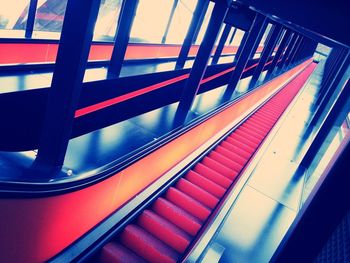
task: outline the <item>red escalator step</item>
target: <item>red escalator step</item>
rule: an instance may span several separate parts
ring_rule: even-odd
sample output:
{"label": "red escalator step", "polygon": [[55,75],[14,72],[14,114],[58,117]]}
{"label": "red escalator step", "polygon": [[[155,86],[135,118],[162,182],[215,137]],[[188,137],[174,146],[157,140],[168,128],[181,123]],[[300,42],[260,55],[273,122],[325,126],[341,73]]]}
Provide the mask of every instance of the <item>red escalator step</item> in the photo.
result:
{"label": "red escalator step", "polygon": [[255,113],[252,117],[256,118],[261,119],[269,123],[273,123],[277,120],[275,119],[277,118],[270,116],[262,111],[259,111]]}
{"label": "red escalator step", "polygon": [[185,179],[181,178],[176,184],[176,188],[190,196],[201,203],[212,209],[216,206],[219,201],[219,199],[215,197],[215,196],[196,185]]}
{"label": "red escalator step", "polygon": [[230,179],[214,170],[206,166],[201,163],[199,163],[194,167],[194,171],[199,174],[226,189],[227,188],[231,185],[232,181]]}
{"label": "red escalator step", "polygon": [[182,229],[190,235],[195,236],[199,230],[201,226],[202,222],[197,218],[180,208],[174,204],[161,197],[153,203],[152,210],[156,213],[177,226]]}
{"label": "red escalator step", "polygon": [[230,143],[224,141],[219,145],[221,146],[228,150],[232,152],[240,155],[244,158],[249,159],[251,155],[251,153],[244,150]]}
{"label": "red escalator step", "polygon": [[234,160],[237,163],[242,164],[240,165],[244,166],[248,159],[242,156],[237,153],[230,151],[220,145],[219,145],[215,148],[215,152],[216,151],[230,159]]}
{"label": "red escalator step", "polygon": [[181,229],[172,223],[150,210],[145,210],[139,217],[137,221],[138,225],[149,232],[154,236],[162,241],[180,253],[183,253],[190,243],[191,241],[191,236]]}
{"label": "red escalator step", "polygon": [[256,137],[249,133],[247,133],[239,129],[238,129],[233,133],[241,136],[242,136],[257,144],[260,144],[261,142],[263,140]]}
{"label": "red escalator step", "polygon": [[258,123],[261,123],[266,126],[271,128],[275,122],[276,121],[267,121],[264,119],[260,117],[256,116],[253,116],[249,119],[252,120]]}
{"label": "red escalator step", "polygon": [[193,171],[189,171],[185,176],[185,179],[196,185],[206,191],[219,198],[221,198],[224,194],[226,191],[226,189],[217,184],[201,175]]}
{"label": "red escalator step", "polygon": [[262,123],[258,123],[251,119],[249,119],[243,124],[246,125],[251,125],[255,127],[255,128],[260,130],[264,132],[266,132],[270,130],[270,127],[266,127],[262,125],[260,124]]}
{"label": "red escalator step", "polygon": [[173,187],[170,187],[167,191],[165,197],[166,199],[187,212],[192,215],[203,221],[207,219],[211,212],[211,210],[196,200],[177,189]]}
{"label": "red escalator step", "polygon": [[232,180],[237,176],[237,171],[234,170],[224,165],[209,157],[206,157],[200,162],[204,165],[216,171],[224,176],[225,176]]}
{"label": "red escalator step", "polygon": [[122,244],[139,255],[143,258],[148,261],[155,262],[177,262],[180,255],[175,250],[171,248],[167,245],[137,225],[129,224],[123,231],[120,236],[120,240]]}
{"label": "red escalator step", "polygon": [[230,138],[235,139],[255,149],[256,149],[256,148],[260,143],[256,141],[250,140],[250,138],[248,136],[242,135],[239,134],[234,132],[234,133],[230,135]]}
{"label": "red escalator step", "polygon": [[259,132],[265,137],[268,131],[269,130],[262,130],[261,127],[260,127],[257,125],[251,122],[244,122],[246,123],[242,124],[242,127],[244,127],[248,129],[252,129],[251,130]]}
{"label": "red escalator step", "polygon": [[247,134],[257,139],[258,140],[262,141],[262,140],[266,137],[254,131],[242,126],[240,126],[236,131],[236,132],[240,131],[245,134]]}
{"label": "red escalator step", "polygon": [[122,245],[116,242],[110,242],[103,247],[99,258],[99,263],[145,263],[146,261],[137,255],[132,251],[128,249]]}
{"label": "red escalator step", "polygon": [[260,126],[261,127],[268,129],[268,130],[271,129],[272,124],[267,124],[260,120],[256,119],[252,117],[248,119],[248,122],[251,122],[256,124]]}
{"label": "red escalator step", "polygon": [[265,129],[259,125],[248,120],[246,122],[242,124],[242,127],[245,127],[249,129],[250,128],[260,132],[261,134],[265,136],[266,132],[267,134],[267,129]]}
{"label": "red escalator step", "polygon": [[266,107],[265,107],[262,109],[264,113],[267,113],[271,116],[277,117],[281,114],[280,113],[279,111],[274,111]]}
{"label": "red escalator step", "polygon": [[242,149],[251,154],[254,152],[255,152],[255,148],[250,147],[252,146],[247,145],[244,143],[237,140],[237,139],[227,137],[225,141]]}
{"label": "red escalator step", "polygon": [[224,165],[237,172],[236,176],[241,169],[242,169],[243,165],[240,164],[230,159],[214,150],[209,154],[209,157]]}
{"label": "red escalator step", "polygon": [[266,136],[267,132],[268,131],[263,131],[252,124],[250,123],[245,123],[240,127],[243,127],[253,131],[263,136],[264,137]]}

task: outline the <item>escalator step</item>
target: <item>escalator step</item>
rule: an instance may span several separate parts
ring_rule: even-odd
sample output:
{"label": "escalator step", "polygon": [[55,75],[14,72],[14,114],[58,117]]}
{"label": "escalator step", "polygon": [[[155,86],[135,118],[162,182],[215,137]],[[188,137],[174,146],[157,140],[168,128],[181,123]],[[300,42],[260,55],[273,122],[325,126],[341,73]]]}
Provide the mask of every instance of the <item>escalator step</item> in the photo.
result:
{"label": "escalator step", "polygon": [[221,198],[224,194],[226,190],[226,189],[210,180],[199,174],[191,170],[185,175],[185,179],[187,179],[187,180],[213,195],[218,198]]}
{"label": "escalator step", "polygon": [[133,224],[129,224],[123,231],[120,236],[120,240],[122,244],[139,255],[144,259],[148,261],[155,262],[177,262],[180,255],[173,249],[140,227]]}
{"label": "escalator step", "polygon": [[260,143],[261,142],[257,142],[249,139],[248,136],[244,136],[243,134],[243,136],[237,133],[234,133],[228,137],[234,139],[235,139],[243,143],[244,143],[254,149],[256,149],[256,148]]}
{"label": "escalator step", "polygon": [[202,161],[201,163],[206,166],[214,170],[232,180],[237,176],[237,172],[218,162],[209,157],[205,157]]}
{"label": "escalator step", "polygon": [[259,133],[257,133],[257,132],[247,128],[243,126],[240,126],[237,130],[236,132],[240,131],[241,132],[244,134],[247,134],[257,139],[258,140],[263,140],[265,136],[264,136]]}
{"label": "escalator step", "polygon": [[247,159],[250,158],[251,154],[251,153],[248,152],[230,143],[224,141],[219,145],[230,151],[238,154],[242,156],[242,157]]}
{"label": "escalator step", "polygon": [[272,125],[276,122],[276,119],[274,118],[267,118],[266,115],[260,114],[262,113],[258,113],[256,114],[255,114],[250,118],[254,119],[264,121],[264,122],[269,124]]}
{"label": "escalator step", "polygon": [[176,188],[190,196],[201,203],[212,209],[216,206],[219,201],[219,199],[210,193],[206,191],[198,186],[185,179],[181,178],[176,184]]}
{"label": "escalator step", "polygon": [[231,185],[232,181],[228,178],[225,176],[206,166],[201,163],[199,163],[194,167],[194,171],[206,178],[219,185],[226,189],[227,188]]}
{"label": "escalator step", "polygon": [[154,236],[162,241],[180,253],[183,253],[190,243],[191,239],[191,236],[181,229],[167,220],[153,212],[154,211],[146,210],[138,217],[137,223],[138,225],[149,232]]}
{"label": "escalator step", "polygon": [[264,137],[266,136],[267,132],[268,131],[263,131],[255,126],[251,124],[245,123],[240,127],[243,127],[256,133]]}
{"label": "escalator step", "polygon": [[255,128],[260,130],[266,133],[270,130],[270,127],[265,127],[251,119],[249,119],[244,123],[247,125],[251,125],[255,127]]}
{"label": "escalator step", "polygon": [[244,166],[248,159],[242,156],[237,153],[230,151],[223,147],[219,145],[215,148],[215,152],[216,151],[221,154],[227,157],[228,158],[233,160],[243,166]]}
{"label": "escalator step", "polygon": [[244,150],[250,154],[252,154],[255,150],[255,149],[249,146],[244,143],[243,143],[238,140],[231,138],[227,138],[225,141],[240,148]]}
{"label": "escalator step", "polygon": [[237,175],[236,173],[235,178],[240,171],[242,168],[244,166],[238,163],[233,160],[230,159],[214,150],[208,155],[208,156],[213,159],[222,164],[237,172]]}
{"label": "escalator step", "polygon": [[173,187],[170,187],[167,191],[165,197],[166,199],[182,209],[192,215],[196,217],[202,221],[205,221],[210,214],[211,210],[196,200],[177,189]]}
{"label": "escalator step", "polygon": [[196,235],[200,228],[202,223],[199,219],[180,208],[174,204],[161,197],[153,203],[152,210],[156,213],[182,229],[189,234],[193,236]]}
{"label": "escalator step", "polygon": [[103,263],[142,263],[146,262],[146,261],[130,250],[122,245],[116,242],[110,242],[103,247],[98,262]]}
{"label": "escalator step", "polygon": [[260,144],[262,140],[263,139],[259,139],[255,137],[249,133],[245,133],[244,131],[237,129],[234,134],[236,134],[246,138],[251,141],[257,144]]}
{"label": "escalator step", "polygon": [[248,131],[253,133],[253,132],[257,134],[257,136],[261,136],[262,138],[266,138],[265,137],[267,133],[262,131],[258,129],[254,126],[250,125],[248,125],[245,123],[244,123],[237,129],[241,129],[242,128]]}
{"label": "escalator step", "polygon": [[265,127],[271,128],[275,122],[270,121],[268,122],[261,118],[253,116],[253,117],[250,118],[250,120],[256,123],[262,123],[260,124],[267,126]]}

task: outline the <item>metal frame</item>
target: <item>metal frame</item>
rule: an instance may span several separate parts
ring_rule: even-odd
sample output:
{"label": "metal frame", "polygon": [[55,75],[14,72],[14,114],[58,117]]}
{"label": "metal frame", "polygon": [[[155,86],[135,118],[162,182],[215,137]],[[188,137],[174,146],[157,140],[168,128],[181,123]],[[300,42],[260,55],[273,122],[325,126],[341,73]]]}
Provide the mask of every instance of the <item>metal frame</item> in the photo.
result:
{"label": "metal frame", "polygon": [[182,69],[184,66],[186,61],[192,44],[194,40],[197,36],[201,25],[202,25],[203,20],[209,5],[210,0],[205,0],[201,1],[198,1],[198,2],[191,21],[190,26],[187,33],[181,48],[175,68],[178,69]]}
{"label": "metal frame", "polygon": [[219,42],[214,54],[211,65],[217,64],[220,57],[223,49],[232,27],[230,25],[226,24],[225,23],[225,27],[220,38]]}
{"label": "metal frame", "polygon": [[292,33],[290,30],[286,29],[286,31],[280,44],[272,62],[268,70],[266,77],[266,79],[268,79],[272,76],[280,58],[283,54],[288,43],[292,35]]}
{"label": "metal frame", "polygon": [[115,77],[119,77],[124,59],[126,51],[129,41],[130,33],[138,3],[138,0],[124,0],[121,10],[118,28],[116,34],[114,46],[111,57],[110,62],[108,69],[108,77],[111,78]]}
{"label": "metal frame", "polygon": [[282,54],[282,59],[280,63],[278,65],[277,63],[277,68],[278,72],[280,72],[282,71],[286,61],[292,50],[292,49],[296,42],[298,37],[298,34],[294,32],[290,40],[287,45],[287,47],[283,55]]}
{"label": "metal frame", "polygon": [[242,75],[245,68],[250,57],[256,42],[259,43],[264,33],[268,23],[267,18],[261,14],[257,13],[252,26],[250,30],[247,39],[243,44],[241,41],[241,45],[244,44],[244,46],[239,57],[235,68],[231,76],[227,87],[224,96],[227,100],[230,96],[231,97]]}
{"label": "metal frame", "polygon": [[38,0],[30,0],[29,8],[28,12],[28,16],[25,31],[25,38],[31,38],[33,33],[35,18],[37,6]]}
{"label": "metal frame", "polygon": [[[321,126],[304,157],[301,162],[301,165],[304,167],[309,168],[311,164],[315,161],[317,162],[320,157],[319,154],[320,150],[328,148],[337,130],[345,120],[349,112],[350,106],[350,83],[349,79],[350,75],[350,56],[348,56],[342,68],[345,69],[345,73],[342,69],[338,74],[336,84],[339,88],[337,89],[340,93],[339,97],[337,98],[335,102]],[[323,107],[320,111],[324,111]],[[345,84],[344,88],[341,87]]]}
{"label": "metal frame", "polygon": [[172,8],[170,14],[166,27],[161,43],[164,44],[166,41],[167,36],[170,28],[170,26],[173,20],[173,17],[175,13],[175,11],[177,7],[179,0],[174,0]]}
{"label": "metal frame", "polygon": [[63,163],[65,155],[70,138],[74,120],[75,111],[77,107],[82,85],[83,78],[93,35],[93,27],[97,18],[100,2],[100,0],[69,0],[67,6],[56,63],[51,86],[48,96],[46,111],[40,141],[36,162],[43,166],[56,167],[60,167]]}
{"label": "metal frame", "polygon": [[243,36],[240,43],[236,53],[234,57],[234,61],[233,61],[234,63],[237,62],[243,50],[249,34],[249,32],[245,31],[244,30]]}
{"label": "metal frame", "polygon": [[230,38],[229,43],[231,45],[236,34],[237,30],[237,28],[234,28],[233,32]]}
{"label": "metal frame", "polygon": [[329,85],[326,89],[327,91],[320,97],[320,103],[315,105],[317,108],[309,124],[308,129],[311,129],[318,124],[320,120],[322,120],[336,99],[337,96],[341,90],[341,85],[339,85],[342,81],[342,80],[348,69],[350,62],[350,52],[348,51],[345,53],[341,53],[343,54],[339,59],[341,62],[334,73],[334,75],[332,75],[332,79]]}
{"label": "metal frame", "polygon": [[228,10],[226,3],[222,3],[222,1],[218,1],[220,2],[216,2],[205,34],[204,38],[200,46],[192,68],[188,79],[183,89],[178,108],[177,114],[178,116],[177,121],[181,122],[185,121],[187,115],[192,106],[194,100],[199,88],[201,81],[203,77],[208,64],[209,59],[216,40],[218,36],[220,29],[225,17]]}
{"label": "metal frame", "polygon": [[282,26],[280,25],[275,25],[271,28],[270,32],[272,32],[267,43],[264,47],[264,49],[260,58],[258,65],[255,70],[252,76],[252,78],[249,87],[251,88],[255,86],[263,70],[265,65],[270,57],[273,51],[282,32]]}

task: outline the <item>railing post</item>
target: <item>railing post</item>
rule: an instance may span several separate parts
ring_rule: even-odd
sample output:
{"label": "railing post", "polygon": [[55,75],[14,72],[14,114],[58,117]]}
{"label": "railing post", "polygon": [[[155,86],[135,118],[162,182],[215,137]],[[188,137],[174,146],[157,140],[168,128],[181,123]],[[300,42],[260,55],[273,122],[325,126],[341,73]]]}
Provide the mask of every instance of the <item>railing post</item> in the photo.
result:
{"label": "railing post", "polygon": [[245,31],[244,30],[243,36],[240,43],[236,53],[234,57],[234,61],[232,62],[237,62],[244,48],[246,42],[249,35],[249,32]]}
{"label": "railing post", "polygon": [[174,0],[174,1],[171,11],[166,27],[164,34],[162,38],[162,43],[163,45],[166,41],[167,36],[169,31],[170,26],[173,20],[174,14],[177,7],[178,3],[179,0]]}
{"label": "railing post", "polygon": [[25,38],[32,38],[32,37],[34,26],[36,12],[38,0],[30,0],[29,8],[28,11],[28,15],[25,32]]}
{"label": "railing post", "polygon": [[227,24],[226,24],[220,39],[219,42],[219,43],[216,49],[213,57],[212,62],[211,64],[213,65],[217,64],[220,57],[226,41],[228,37],[231,30],[231,26]]}
{"label": "railing post", "polygon": [[231,45],[234,38],[237,31],[237,28],[234,28],[234,29],[229,41],[229,45],[230,43]]}
{"label": "railing post", "polygon": [[[319,161],[321,157],[320,154],[320,150],[328,148],[334,136],[337,131],[334,127],[339,128],[349,113],[350,105],[350,85],[349,76],[346,76],[346,72],[344,77],[342,76],[343,81],[340,81],[339,85],[342,86],[345,84],[344,88],[340,90],[340,94],[335,103],[331,109],[325,120],[322,124],[301,162],[301,165],[308,169],[314,160]],[[347,72],[350,74],[349,63]]]}
{"label": "railing post", "polygon": [[266,79],[268,79],[272,76],[275,69],[287,45],[289,40],[290,40],[291,34],[292,34],[290,30],[287,30],[284,35],[282,40],[275,55],[271,64],[266,75]]}
{"label": "railing post", "polygon": [[277,69],[280,73],[281,72],[286,62],[286,61],[292,50],[292,49],[296,42],[298,37],[298,35],[297,33],[293,33],[293,35],[291,39],[288,44],[287,48],[284,53],[282,57],[282,58],[281,62],[277,64]]}
{"label": "railing post", "polygon": [[69,0],[67,5],[54,72],[51,87],[49,91],[47,102],[46,112],[43,124],[36,162],[49,167],[62,165],[70,138],[73,125],[75,112],[79,101],[83,78],[93,35],[93,29],[97,16],[100,4],[100,0]]}
{"label": "railing post", "polygon": [[261,56],[257,67],[256,67],[251,80],[250,84],[250,88],[254,87],[258,80],[266,64],[272,53],[272,52],[276,45],[282,31],[282,26],[280,25],[275,25],[273,29],[271,29],[272,33],[267,43],[264,48],[263,52]]}
{"label": "railing post", "polygon": [[138,0],[124,0],[121,10],[119,22],[117,29],[114,45],[108,69],[108,78],[115,78],[119,77],[127,48],[129,41],[130,34],[138,3]]}
{"label": "railing post", "polygon": [[214,44],[219,33],[221,24],[222,24],[228,9],[227,4],[223,1],[217,1],[215,4],[212,15],[209,22],[204,38],[201,44],[197,55],[190,73],[189,77],[186,82],[181,96],[177,115],[182,117],[180,119],[184,121],[191,107],[200,86],[201,81],[205,72]]}
{"label": "railing post", "polygon": [[340,92],[341,81],[342,81],[344,75],[348,70],[348,69],[350,62],[350,52],[348,51],[346,52],[348,53],[343,55],[343,60],[333,77],[333,79],[329,85],[325,94],[321,97],[321,101],[314,114],[309,124],[308,130],[314,127],[319,121],[319,120],[323,118],[321,117],[326,115],[327,110],[331,107],[336,98],[337,92]]}
{"label": "railing post", "polygon": [[190,26],[187,33],[181,48],[178,59],[177,60],[175,68],[178,69],[182,69],[184,66],[194,39],[201,25],[209,4],[209,0],[200,0],[198,2],[191,21]]}
{"label": "railing post", "polygon": [[240,45],[244,44],[244,49],[243,47],[242,52],[239,57],[235,68],[231,76],[226,89],[224,96],[225,99],[228,99],[233,93],[240,79],[247,64],[256,42],[260,42],[261,39],[266,28],[267,22],[267,18],[263,15],[257,13],[248,35],[246,42]]}

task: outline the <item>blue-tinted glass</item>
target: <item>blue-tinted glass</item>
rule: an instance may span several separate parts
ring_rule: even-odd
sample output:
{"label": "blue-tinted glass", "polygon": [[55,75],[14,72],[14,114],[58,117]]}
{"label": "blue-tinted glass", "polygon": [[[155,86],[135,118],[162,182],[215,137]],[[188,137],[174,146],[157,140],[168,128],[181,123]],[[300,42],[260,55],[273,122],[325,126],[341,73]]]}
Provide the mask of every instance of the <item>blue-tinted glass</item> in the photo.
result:
{"label": "blue-tinted glass", "polygon": [[18,0],[14,1],[6,0],[0,0],[0,35],[4,37],[23,37],[27,21],[28,8],[29,4],[29,0]]}
{"label": "blue-tinted glass", "polygon": [[168,35],[166,41],[166,43],[178,44],[182,44],[187,33],[193,14],[195,8],[198,1],[192,0],[186,0],[188,1],[182,0],[184,1],[179,1],[176,9],[175,10],[174,16],[171,24],[169,30]]}
{"label": "blue-tinted glass", "polygon": [[173,0],[140,0],[138,6],[133,24],[131,31],[130,38],[130,42],[139,43],[161,43],[170,14],[173,3]]}

